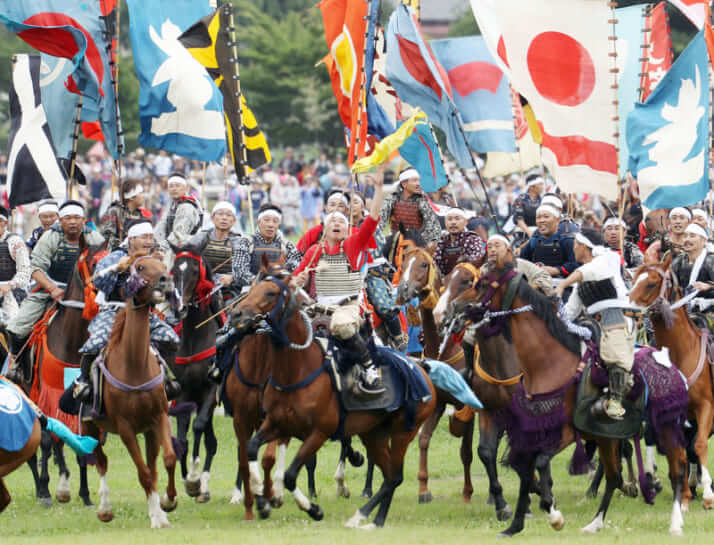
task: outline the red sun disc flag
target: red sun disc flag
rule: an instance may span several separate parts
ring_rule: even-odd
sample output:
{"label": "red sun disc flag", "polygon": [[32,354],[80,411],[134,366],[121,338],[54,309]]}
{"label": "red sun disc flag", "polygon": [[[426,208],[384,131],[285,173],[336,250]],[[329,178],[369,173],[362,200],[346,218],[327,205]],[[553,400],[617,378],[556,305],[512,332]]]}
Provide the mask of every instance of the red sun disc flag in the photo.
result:
{"label": "red sun disc flag", "polygon": [[338,109],[341,119],[350,132],[348,163],[352,164],[355,158],[364,155],[367,130],[366,108],[362,107],[366,102],[366,98],[362,96],[365,37],[367,29],[367,11],[368,3],[363,0],[323,0],[317,5],[321,10],[324,22],[326,39],[332,62],[326,64],[330,73],[334,93],[338,103]]}
{"label": "red sun disc flag", "polygon": [[645,27],[651,29],[645,36],[648,44],[647,53],[644,57],[642,69],[642,93],[641,102],[644,102],[671,66],[673,61],[672,39],[670,30],[669,21],[664,2],[660,2],[651,12],[645,23]]}
{"label": "red sun disc flag", "polygon": [[513,89],[526,98],[536,117],[543,136],[542,153],[544,163],[550,170],[560,188],[568,193],[595,192],[613,200],[617,194],[617,159],[615,109],[616,94],[613,89],[612,60],[610,56],[612,25],[608,23],[612,15],[607,3],[600,0],[550,0],[546,11],[541,3],[530,0],[471,0],[474,13],[492,54],[506,64]]}

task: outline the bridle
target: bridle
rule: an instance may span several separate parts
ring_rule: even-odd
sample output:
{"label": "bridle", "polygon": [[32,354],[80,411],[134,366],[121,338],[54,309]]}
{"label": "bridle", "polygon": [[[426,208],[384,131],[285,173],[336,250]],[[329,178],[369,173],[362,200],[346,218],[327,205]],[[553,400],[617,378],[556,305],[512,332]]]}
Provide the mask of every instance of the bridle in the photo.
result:
{"label": "bridle", "polygon": [[[202,257],[190,251],[186,250],[178,253],[175,257],[175,262],[182,258],[191,259],[199,263],[199,279],[194,290],[194,297],[189,305],[193,306],[206,304],[215,291],[215,286],[212,280],[208,278],[205,264]],[[180,290],[182,293],[183,287],[183,279],[181,276]],[[173,277],[173,270],[171,274]]]}
{"label": "bridle", "polygon": [[433,310],[436,306],[438,302],[440,294],[436,288],[436,277],[437,279],[436,268],[432,256],[424,248],[414,247],[404,252],[403,257],[405,261],[414,254],[422,255],[429,267],[426,286],[421,291],[419,295],[420,302],[420,306],[427,310]]}
{"label": "bridle", "polygon": [[130,268],[130,275],[125,288],[124,293],[127,298],[132,298],[133,302],[132,308],[135,310],[147,306],[151,305],[151,300],[147,300],[145,303],[137,304],[135,298],[138,293],[148,287],[151,291],[160,289],[158,285],[159,279],[158,275],[150,284],[139,272],[137,266],[140,262],[146,259],[152,259],[151,256],[139,256],[132,264]]}

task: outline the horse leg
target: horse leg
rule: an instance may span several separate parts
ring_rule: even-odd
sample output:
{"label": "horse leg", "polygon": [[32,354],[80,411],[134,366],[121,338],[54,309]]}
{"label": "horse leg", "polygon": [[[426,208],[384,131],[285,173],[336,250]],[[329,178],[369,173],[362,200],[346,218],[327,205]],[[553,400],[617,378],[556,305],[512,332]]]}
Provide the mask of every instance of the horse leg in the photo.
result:
{"label": "horse leg", "polygon": [[350,492],[345,483],[345,469],[347,453],[349,446],[346,439],[342,439],[340,453],[338,464],[334,477],[337,485],[337,497],[350,498]]}
{"label": "horse leg", "polygon": [[255,495],[256,506],[260,517],[264,519],[269,517],[271,509],[271,505],[269,504],[269,500],[273,495],[273,486],[270,473],[275,463],[275,453],[277,445],[277,441],[273,440],[268,444],[261,459],[261,466],[263,470],[263,483],[262,488],[255,490],[261,492]]}
{"label": "horse leg", "polygon": [[[160,498],[160,506],[163,513],[173,511],[177,506],[177,493],[175,483],[176,455],[173,446],[171,434],[171,425],[167,413],[160,416],[157,447],[158,448],[159,443],[163,453],[163,463],[168,476],[168,480],[165,494]],[[154,472],[156,472],[156,463],[154,460]],[[169,520],[164,515],[167,525]]]}
{"label": "horse leg", "polygon": [[2,478],[0,478],[0,514],[4,511],[11,501],[11,496]]}
{"label": "horse leg", "polygon": [[201,465],[200,454],[200,449],[203,427],[195,425],[198,419],[198,414],[194,419],[192,428],[193,432],[193,444],[188,473],[185,479],[185,488],[188,495],[195,498],[199,496],[200,492]]}
{"label": "horse leg", "polygon": [[[97,458],[96,467],[100,477],[99,496],[99,503],[97,511],[97,515],[100,521],[105,522],[110,522],[114,517],[113,511],[109,495],[110,490],[107,484],[106,475],[108,471],[108,460],[102,446],[100,441],[95,451]],[[91,434],[94,438],[100,440],[101,438],[99,430],[95,428]]]}
{"label": "horse leg", "polygon": [[59,479],[55,495],[56,500],[61,503],[68,503],[71,499],[71,491],[69,482],[70,474],[67,465],[64,453],[64,443],[58,440],[53,440],[52,443],[53,458],[55,463],[59,469]]}
{"label": "horse leg", "polygon": [[686,484],[687,458],[684,448],[671,446],[675,443],[671,440],[673,437],[673,430],[667,430],[664,444],[668,446],[666,454],[669,468],[669,475],[674,497],[669,531],[672,536],[682,536],[683,516],[683,501],[689,501],[685,496],[690,496],[691,492]]}
{"label": "horse leg", "polygon": [[586,497],[593,498],[597,498],[598,490],[604,475],[604,471],[602,461],[598,459],[597,467],[594,473],[589,487],[586,493]]}
{"label": "horse leg", "polygon": [[38,500],[44,507],[52,507],[52,497],[49,490],[49,481],[50,481],[48,464],[53,440],[50,433],[44,430],[42,432],[40,466],[39,487],[37,492]]}
{"label": "horse leg", "polygon": [[433,497],[428,488],[428,473],[427,458],[428,449],[432,435],[446,407],[445,403],[439,403],[433,412],[426,420],[422,426],[419,436],[419,463],[418,478],[419,482],[418,503],[427,503],[432,501]]}
{"label": "horse leg", "polygon": [[277,462],[274,477],[274,493],[270,499],[271,507],[278,508],[282,506],[284,494],[284,485],[285,465],[287,449],[287,443],[279,440],[277,448]]}
{"label": "horse leg", "polygon": [[[311,434],[307,436],[287,470],[285,474],[285,488],[292,493],[299,507],[309,515],[313,519],[318,521],[322,519],[324,515],[319,505],[310,501],[297,486],[297,477],[302,466],[313,457],[319,448],[327,441],[329,437],[315,428]],[[264,429],[261,425],[261,429],[251,441]]]}
{"label": "horse leg", "polygon": [[27,460],[27,464],[32,474],[35,486],[36,496],[39,502],[40,479],[40,475],[38,469],[38,458],[36,452]]}
{"label": "horse leg", "polygon": [[255,483],[251,483],[251,471],[250,462],[248,454],[248,447],[251,433],[253,429],[245,419],[239,419],[237,415],[237,410],[234,408],[234,429],[238,442],[238,475],[236,481],[236,488],[233,493],[232,500],[236,499],[236,503],[240,502],[240,481],[242,480],[245,489],[242,495],[242,499],[245,511],[244,520],[254,520],[253,508],[254,500],[253,491],[260,489],[252,485],[259,485],[259,473]]}
{"label": "horse leg", "polygon": [[315,481],[315,476],[317,461],[317,457],[314,453],[305,463],[306,473],[307,471],[308,491],[308,495],[312,500],[317,498],[316,486]]}
{"label": "horse leg", "polygon": [[486,412],[481,412],[478,417],[479,419],[479,445],[477,451],[479,457],[486,470],[489,481],[489,494],[494,500],[497,518],[500,521],[506,521],[512,516],[513,512],[503,496],[503,490],[498,478],[497,466],[498,464],[497,460],[498,448],[501,436],[500,431],[495,424],[491,415]]}
{"label": "horse leg", "polygon": [[635,471],[633,465],[633,447],[629,440],[623,440],[620,442],[621,452],[621,457],[626,461],[627,475],[627,480],[623,483],[622,491],[627,497],[636,498],[638,494],[637,480],[635,476]]}
{"label": "horse leg", "polygon": [[[243,495],[241,490],[242,486],[242,480],[239,466],[236,473],[235,486],[230,499],[230,504],[240,504],[243,500]],[[240,464],[240,449],[237,447],[236,452],[238,464]]]}
{"label": "horse leg", "polygon": [[465,503],[470,503],[473,492],[473,488],[470,471],[471,466],[473,459],[473,444],[474,418],[471,418],[471,420],[465,424],[460,450],[460,455],[464,471],[464,484],[462,494],[464,504]]}
{"label": "horse leg", "polygon": [[553,483],[550,465],[551,455],[545,453],[541,453],[536,456],[535,467],[539,474],[541,486],[540,507],[543,511],[547,513],[547,519],[552,528],[557,531],[561,530],[565,523],[564,518],[561,512],[555,508],[555,502],[552,490]]}
{"label": "horse leg", "polygon": [[500,533],[501,536],[507,537],[511,537],[523,530],[525,517],[529,509],[530,501],[529,495],[534,475],[535,459],[535,455],[528,453],[524,453],[520,458],[517,471],[520,481],[518,498],[514,515],[508,528]]}
{"label": "horse leg", "polygon": [[[146,466],[148,469],[150,477],[150,492],[147,493],[149,509],[149,515],[151,522],[151,527],[156,528],[169,527],[170,524],[166,515],[165,511],[160,508],[161,501],[158,495],[157,488],[158,484],[157,459],[160,447],[157,435],[157,430],[152,429],[144,433],[145,443]],[[142,486],[146,489],[144,482],[142,482]],[[144,481],[141,477],[139,481]]]}
{"label": "horse leg", "polygon": [[606,486],[604,494],[595,516],[591,522],[580,530],[582,533],[595,534],[604,527],[604,520],[612,498],[614,491],[622,486],[621,463],[620,457],[618,451],[618,440],[603,440],[598,443],[599,451],[599,457],[604,467]]}
{"label": "horse leg", "polygon": [[373,461],[368,458],[368,462],[364,488],[361,494],[361,497],[370,498],[373,494],[373,483],[374,469],[375,465]]}
{"label": "horse leg", "polygon": [[181,472],[181,476],[185,482],[188,472],[187,462],[188,452],[188,430],[191,418],[191,414],[182,413],[176,417],[177,427],[177,439],[182,447],[182,451],[183,453],[180,459]]}
{"label": "horse leg", "polygon": [[78,455],[76,456],[80,477],[80,487],[78,493],[84,505],[88,507],[94,505],[91,499],[88,484],[87,455]]}
{"label": "horse leg", "polygon": [[383,476],[383,483],[376,493],[361,507],[357,510],[351,518],[345,523],[345,527],[350,528],[356,528],[371,529],[376,526],[373,524],[363,525],[375,507],[381,504],[384,499],[392,490],[390,486],[391,468],[389,462],[389,437],[380,433],[374,432],[359,435],[367,450],[368,461],[378,466],[382,472]]}
{"label": "horse leg", "polygon": [[694,448],[700,464],[702,474],[701,478],[702,488],[702,505],[704,509],[710,509],[714,508],[714,493],[712,490],[712,478],[707,468],[708,444],[708,438],[712,428],[713,410],[712,405],[708,402],[703,402],[696,419],[698,428]]}
{"label": "horse leg", "polygon": [[207,422],[204,432],[204,446],[206,450],[206,457],[200,481],[200,493],[196,500],[199,503],[204,503],[210,501],[210,491],[208,485],[210,477],[210,471],[213,459],[217,451],[217,441],[212,416]]}
{"label": "horse leg", "polygon": [[[212,387],[205,398],[193,422],[194,443],[193,452],[193,459],[199,466],[200,460],[199,456],[201,440],[203,435],[205,443],[207,430],[211,424],[213,411],[215,407],[215,387]],[[203,471],[199,472],[199,467],[195,468],[198,479],[198,489],[196,501],[200,503],[204,503],[210,500],[210,492],[207,497],[201,492],[205,489],[208,492],[208,482],[210,478],[210,473],[206,470],[208,459],[204,462]],[[206,449],[208,452],[208,445]],[[210,463],[208,467],[210,470]]]}

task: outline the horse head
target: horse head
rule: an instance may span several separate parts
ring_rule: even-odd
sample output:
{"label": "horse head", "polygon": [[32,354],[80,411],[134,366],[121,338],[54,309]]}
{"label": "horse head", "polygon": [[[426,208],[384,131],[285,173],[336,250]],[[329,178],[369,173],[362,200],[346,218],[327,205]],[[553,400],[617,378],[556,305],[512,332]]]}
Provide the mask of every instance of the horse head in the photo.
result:
{"label": "horse head", "polygon": [[146,306],[161,303],[168,299],[172,306],[178,308],[180,302],[176,299],[174,284],[168,273],[164,264],[159,260],[142,253],[140,253],[130,259],[127,265],[130,271],[130,276],[125,287],[125,296],[133,298],[135,307]]}
{"label": "horse head", "polygon": [[452,301],[466,291],[475,287],[480,277],[480,270],[474,265],[468,262],[461,262],[456,265],[443,281],[445,288],[441,294],[434,310],[434,315],[437,325],[447,322],[453,317],[453,313],[451,305]]}
{"label": "horse head", "polygon": [[209,302],[211,293],[214,287],[212,280],[212,273],[209,266],[203,258],[200,249],[192,246],[181,247],[176,253],[173,266],[171,271],[180,304],[179,309],[179,316],[182,320],[186,316],[189,306],[195,303],[204,306]]}
{"label": "horse head", "polygon": [[633,286],[630,291],[629,296],[631,302],[637,305],[645,307],[650,307],[660,298],[667,300],[670,296],[671,290],[673,284],[670,269],[672,257],[669,252],[661,263],[647,264],[640,266],[635,272],[633,280]]}
{"label": "horse head", "polygon": [[409,239],[403,250],[403,255],[400,280],[398,286],[397,304],[404,304],[415,297],[419,297],[423,307],[433,309],[438,299],[438,295],[441,285],[441,278],[440,273],[434,262],[431,251],[418,247]]}

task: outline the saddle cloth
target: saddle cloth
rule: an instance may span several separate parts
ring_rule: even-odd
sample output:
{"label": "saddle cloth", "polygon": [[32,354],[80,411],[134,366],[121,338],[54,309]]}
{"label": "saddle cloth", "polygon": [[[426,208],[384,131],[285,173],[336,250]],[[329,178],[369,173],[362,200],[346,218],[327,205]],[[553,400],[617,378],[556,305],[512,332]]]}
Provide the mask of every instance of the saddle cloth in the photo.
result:
{"label": "saddle cloth", "polygon": [[10,452],[18,452],[25,446],[31,435],[36,417],[35,411],[15,385],[0,377],[0,449]]}

